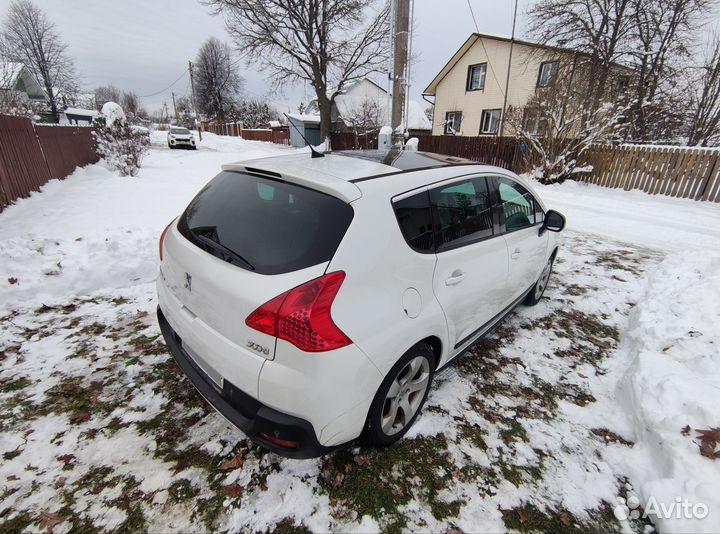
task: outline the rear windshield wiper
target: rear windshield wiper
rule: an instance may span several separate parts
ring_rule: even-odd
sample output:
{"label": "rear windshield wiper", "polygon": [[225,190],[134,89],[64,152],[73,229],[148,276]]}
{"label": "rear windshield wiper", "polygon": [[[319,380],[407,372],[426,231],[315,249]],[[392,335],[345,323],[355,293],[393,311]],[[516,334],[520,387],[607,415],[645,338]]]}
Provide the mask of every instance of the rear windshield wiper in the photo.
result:
{"label": "rear windshield wiper", "polygon": [[225,246],[212,239],[200,234],[193,233],[194,237],[217,253],[221,255],[221,259],[230,262],[239,263],[246,268],[252,271],[255,270],[254,266],[244,258]]}

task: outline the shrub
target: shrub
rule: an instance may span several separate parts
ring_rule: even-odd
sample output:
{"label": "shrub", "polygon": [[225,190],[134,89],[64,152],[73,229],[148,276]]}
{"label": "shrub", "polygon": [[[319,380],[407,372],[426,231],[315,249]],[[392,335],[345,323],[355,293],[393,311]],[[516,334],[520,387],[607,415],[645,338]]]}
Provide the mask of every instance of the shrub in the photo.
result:
{"label": "shrub", "polygon": [[130,126],[120,121],[110,126],[104,125],[98,126],[94,134],[98,156],[103,157],[111,168],[118,170],[122,176],[137,176],[142,160],[149,150],[150,140],[148,133],[143,131],[134,129]]}

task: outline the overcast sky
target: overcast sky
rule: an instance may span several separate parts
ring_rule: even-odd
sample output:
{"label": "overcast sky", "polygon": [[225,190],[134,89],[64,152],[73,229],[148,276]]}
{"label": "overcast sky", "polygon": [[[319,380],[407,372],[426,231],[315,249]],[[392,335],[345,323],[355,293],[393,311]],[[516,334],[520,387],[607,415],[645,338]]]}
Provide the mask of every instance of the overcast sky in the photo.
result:
{"label": "overcast sky", "polygon": [[[200,45],[211,35],[230,42],[221,17],[211,15],[211,9],[194,0],[34,0],[56,24],[80,73],[82,86],[87,89],[111,83],[122,89],[135,91],[146,108],[152,111],[161,108],[164,102],[172,108],[171,91],[178,96],[189,94],[188,60],[194,58]],[[475,28],[466,0],[415,0],[415,28],[413,51],[418,57],[413,67],[411,96],[419,101],[421,92]],[[264,74],[240,62],[241,72],[245,79],[248,96],[267,95],[281,111],[295,110],[300,102],[312,98],[312,88],[301,85],[285,88],[282,94],[270,94]],[[509,35],[512,27],[513,0],[470,0],[481,32]],[[518,15],[518,36],[525,34],[524,13],[533,0],[519,0]],[[0,8],[8,4],[10,0],[0,0]],[[378,75],[378,79],[385,87],[386,79]]]}

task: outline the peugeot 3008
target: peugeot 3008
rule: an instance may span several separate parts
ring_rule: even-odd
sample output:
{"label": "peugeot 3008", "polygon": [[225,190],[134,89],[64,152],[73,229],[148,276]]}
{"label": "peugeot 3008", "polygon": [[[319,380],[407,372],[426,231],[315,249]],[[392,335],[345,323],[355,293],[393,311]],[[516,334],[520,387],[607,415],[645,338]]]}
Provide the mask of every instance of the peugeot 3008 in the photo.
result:
{"label": "peugeot 3008", "polygon": [[176,361],[204,398],[232,423],[257,442],[276,453],[298,458],[318,456],[362,436],[369,444],[388,445],[402,437],[417,418],[427,396],[434,374],[493,328],[519,303],[536,304],[544,293],[557,251],[556,236],[566,224],[563,215],[548,209],[526,181],[504,169],[429,153],[396,150],[328,153],[323,158],[300,154],[229,164],[195,197],[183,213],[166,228],[160,239],[159,321],[165,340]]}

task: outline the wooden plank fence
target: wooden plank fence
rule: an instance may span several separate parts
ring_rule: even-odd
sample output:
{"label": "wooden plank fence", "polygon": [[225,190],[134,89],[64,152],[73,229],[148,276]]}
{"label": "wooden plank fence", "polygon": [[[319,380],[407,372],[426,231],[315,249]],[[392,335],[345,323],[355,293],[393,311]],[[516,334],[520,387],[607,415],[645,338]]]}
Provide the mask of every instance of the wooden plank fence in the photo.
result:
{"label": "wooden plank fence", "polygon": [[[419,142],[418,149],[427,152],[431,152],[473,160],[485,164],[498,166],[518,172],[524,172],[524,160],[521,156],[519,141],[513,137],[507,137],[487,136],[479,137],[440,135],[417,135]],[[351,132],[339,132],[330,134],[332,150],[365,149],[377,149],[377,134],[372,135],[356,136]]]}
{"label": "wooden plank fence", "polygon": [[642,145],[599,145],[591,148],[583,156],[582,163],[592,165],[593,171],[585,175],[578,175],[577,180],[612,188],[635,189],[650,193],[682,198],[720,202],[720,149]]}
{"label": "wooden plank fence", "polygon": [[251,140],[271,142],[278,144],[290,145],[290,135],[287,127],[251,129],[249,128],[244,128],[241,122],[234,123],[209,123],[204,126],[205,130],[218,135],[233,136],[240,137],[247,140]]}
{"label": "wooden plank fence", "polygon": [[[583,155],[581,165],[593,165],[593,172],[586,174],[578,174],[575,179],[611,188],[636,189],[655,194],[720,202],[720,149],[642,145],[596,145]],[[537,155],[528,150],[523,150],[519,141],[513,137],[481,136],[471,137],[443,135],[418,135],[419,150],[454,156],[504,168],[520,173],[529,171],[539,163]],[[356,136],[353,132],[335,132],[330,135],[332,150],[369,149],[377,149],[377,133]],[[266,134],[252,134],[233,124],[210,125],[209,130],[224,135],[241,135],[245,138],[278,142]]]}
{"label": "wooden plank fence", "polygon": [[99,159],[95,151],[95,145],[92,133],[94,129],[88,127],[54,126],[35,125],[36,132],[50,171],[51,178],[64,178],[73,172],[76,167],[95,162]]}
{"label": "wooden plank fence", "polygon": [[0,115],[0,211],[19,198],[27,197],[32,191],[36,191],[49,180],[55,178],[63,178],[71,173],[77,167],[98,161],[91,134],[92,128],[34,125],[28,118]]}

